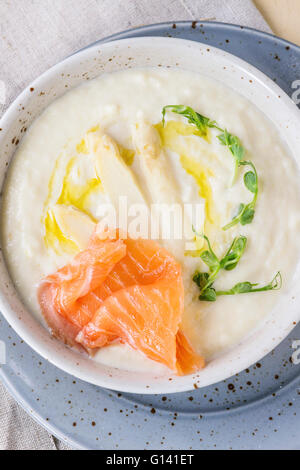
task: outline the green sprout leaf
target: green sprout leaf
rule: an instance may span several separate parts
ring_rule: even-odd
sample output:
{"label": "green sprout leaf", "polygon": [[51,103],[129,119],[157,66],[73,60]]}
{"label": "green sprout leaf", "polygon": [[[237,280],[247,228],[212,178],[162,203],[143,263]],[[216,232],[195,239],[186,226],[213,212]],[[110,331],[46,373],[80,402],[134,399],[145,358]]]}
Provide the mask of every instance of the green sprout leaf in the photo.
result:
{"label": "green sprout leaf", "polygon": [[257,191],[257,179],[256,174],[252,171],[248,171],[244,176],[244,183],[248,190],[255,194]]}
{"label": "green sprout leaf", "polygon": [[238,137],[231,134],[225,129],[222,134],[218,135],[218,138],[222,145],[227,146],[232,154],[237,160],[239,162],[243,159],[245,152],[245,150],[241,143],[240,139]]}
{"label": "green sprout leaf", "polygon": [[253,220],[255,214],[255,210],[253,209],[251,205],[248,206],[247,205],[242,215],[241,216],[240,221],[242,225],[250,224]]}
{"label": "green sprout leaf", "polygon": [[238,283],[230,289],[226,291],[216,291],[216,296],[227,295],[233,295],[240,294],[257,292],[261,292],[280,289],[282,286],[282,277],[280,272],[278,271],[270,283],[266,284],[266,285],[259,288],[257,283],[252,283],[248,281]]}
{"label": "green sprout leaf", "polygon": [[[200,301],[216,301],[218,296],[225,295],[233,295],[247,293],[268,291],[280,289],[282,285],[282,277],[280,272],[278,271],[271,282],[261,287],[256,283],[252,283],[248,281],[237,283],[230,290],[218,291],[214,288],[213,284],[220,270],[223,269],[229,271],[235,268],[240,260],[246,248],[247,242],[247,238],[244,236],[235,237],[223,258],[220,261],[212,249],[210,242],[207,236],[197,234],[205,239],[208,245],[208,250],[205,250],[200,256],[202,260],[208,267],[210,272],[202,272],[196,271],[193,277],[193,280],[199,288],[200,292],[199,297]],[[194,226],[192,230],[196,233]]]}
{"label": "green sprout leaf", "polygon": [[209,302],[216,301],[217,299],[217,295],[215,289],[211,287],[210,287],[206,289],[205,290],[201,295],[200,293],[199,299],[203,301],[211,301]]}
{"label": "green sprout leaf", "polygon": [[[220,269],[231,270],[236,267],[246,247],[247,239],[245,236],[236,237],[231,244],[224,257],[220,261],[212,249],[210,242],[207,236],[197,234],[197,236],[202,236],[206,241],[208,246],[208,250],[205,250],[200,256],[201,260],[208,266],[210,273],[196,271],[193,277],[193,281],[196,283],[200,290],[200,297],[202,301],[206,297],[206,301],[210,296],[210,301],[217,300],[212,298],[215,296],[213,287],[212,286],[220,270]],[[193,226],[193,231],[197,233],[194,228]]]}
{"label": "green sprout leaf", "polygon": [[245,173],[244,178],[244,183],[248,190],[253,194],[253,198],[251,202],[246,205],[244,204],[240,204],[237,211],[237,215],[233,217],[232,221],[223,227],[223,231],[230,229],[235,225],[239,223],[242,225],[250,224],[253,220],[255,213],[255,207],[257,199],[258,193],[258,180],[257,173],[255,167],[251,161],[246,161],[242,160],[240,163],[241,166],[251,166],[252,170]]}
{"label": "green sprout leaf", "polygon": [[202,290],[207,284],[207,282],[209,278],[209,273],[205,272],[203,273],[196,271],[193,277],[193,281],[196,283],[200,290]]}
{"label": "green sprout leaf", "polygon": [[208,266],[210,271],[213,272],[219,269],[220,265],[219,261],[216,259],[214,257],[208,250],[205,250],[200,256],[204,263]]}
{"label": "green sprout leaf", "polygon": [[221,144],[227,147],[230,151],[234,158],[235,163],[234,164],[234,171],[232,181],[232,185],[235,181],[237,176],[238,169],[240,165],[240,163],[243,159],[245,152],[245,150],[241,143],[240,139],[238,137],[231,134],[225,129],[222,133],[223,134],[218,135],[218,138]]}
{"label": "green sprout leaf", "polygon": [[204,263],[208,266],[210,273],[201,273],[197,271],[196,272],[193,277],[193,281],[197,284],[200,290],[200,296],[211,286],[217,276],[220,269],[221,268],[220,263],[218,258],[212,249],[210,242],[207,236],[203,234],[198,234],[192,226],[193,231],[198,237],[202,237],[207,241],[208,249],[201,253],[200,257]]}
{"label": "green sprout leaf", "polygon": [[244,236],[239,236],[241,237],[236,237],[233,241],[228,251],[220,263],[222,269],[229,270],[227,271],[234,269],[237,265],[239,261],[245,250],[247,242],[247,238]]}

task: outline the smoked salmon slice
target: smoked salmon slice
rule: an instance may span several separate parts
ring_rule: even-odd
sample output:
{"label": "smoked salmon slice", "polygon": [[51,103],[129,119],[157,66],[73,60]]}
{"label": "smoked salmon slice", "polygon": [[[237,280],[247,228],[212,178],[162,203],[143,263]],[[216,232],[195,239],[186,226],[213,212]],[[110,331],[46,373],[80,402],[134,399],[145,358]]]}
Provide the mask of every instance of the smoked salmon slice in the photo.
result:
{"label": "smoked salmon slice", "polygon": [[204,366],[204,359],[196,354],[179,328],[184,308],[184,291],[181,273],[181,267],[170,253],[154,241],[141,239],[107,240],[100,240],[95,232],[87,249],[75,257],[73,262],[42,281],[38,294],[41,308],[53,334],[72,346],[82,347],[88,351],[103,347],[115,341],[125,343],[142,352],[149,358],[165,365],[180,375],[194,372]]}
{"label": "smoked salmon slice", "polygon": [[87,348],[101,347],[109,342],[109,336],[116,334],[120,341],[128,344],[135,349],[142,351],[149,358],[165,365],[176,372],[176,338],[183,311],[183,288],[180,269],[170,265],[168,271],[163,274],[162,278],[148,285],[134,285],[120,290],[105,299],[91,321],[82,330],[77,337],[77,341]]}
{"label": "smoked salmon slice", "polygon": [[178,375],[185,375],[194,373],[205,367],[205,361],[203,357],[199,355],[197,355],[189,342],[186,337],[181,330],[179,330],[176,337],[176,350],[177,354],[176,355],[177,361],[176,366]]}
{"label": "smoked salmon slice", "polygon": [[80,330],[92,318],[93,312],[90,312],[86,309],[81,309],[78,303],[78,299],[97,288],[102,283],[118,261],[126,255],[126,247],[122,240],[111,240],[108,238],[103,240],[94,234],[90,240],[88,248],[75,256],[71,263],[63,267],[53,274],[46,277],[40,284],[38,290],[38,298],[44,317],[54,336],[58,338],[70,346],[74,346],[81,349],[75,339]]}
{"label": "smoked salmon slice", "polygon": [[159,244],[147,239],[139,239],[135,240],[128,238],[123,240],[126,247],[126,256],[118,262],[102,284],[98,286],[95,290],[82,297],[77,304],[84,311],[89,312],[93,316],[99,308],[104,300],[118,290],[138,284],[145,285],[150,284],[158,280],[167,271],[167,266],[173,263],[174,259],[167,251],[162,249]]}

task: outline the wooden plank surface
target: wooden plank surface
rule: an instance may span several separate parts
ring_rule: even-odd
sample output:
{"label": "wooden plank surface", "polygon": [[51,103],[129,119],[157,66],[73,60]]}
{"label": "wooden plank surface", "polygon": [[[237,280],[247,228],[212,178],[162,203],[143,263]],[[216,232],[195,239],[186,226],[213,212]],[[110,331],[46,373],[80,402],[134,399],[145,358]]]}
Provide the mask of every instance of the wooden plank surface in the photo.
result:
{"label": "wooden plank surface", "polygon": [[300,0],[254,0],[255,4],[262,14],[276,35],[295,43],[300,46]]}

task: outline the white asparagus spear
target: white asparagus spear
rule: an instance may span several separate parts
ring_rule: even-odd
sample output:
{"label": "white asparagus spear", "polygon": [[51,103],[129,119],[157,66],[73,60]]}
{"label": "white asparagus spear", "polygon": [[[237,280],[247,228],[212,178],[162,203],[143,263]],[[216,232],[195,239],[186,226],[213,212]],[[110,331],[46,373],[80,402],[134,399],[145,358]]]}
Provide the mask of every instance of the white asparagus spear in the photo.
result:
{"label": "white asparagus spear", "polygon": [[[145,179],[147,188],[153,204],[166,204],[170,207],[175,204],[180,208],[182,216],[181,231],[182,236],[181,240],[174,239],[178,237],[178,233],[174,237],[175,231],[171,234],[171,238],[168,240],[164,238],[163,242],[166,247],[169,248],[178,259],[183,259],[186,247],[186,243],[185,234],[191,234],[192,226],[192,220],[189,215],[183,209],[183,204],[180,195],[179,189],[173,176],[160,142],[160,138],[156,129],[151,125],[145,121],[141,121],[132,126],[133,141],[139,156],[141,168]],[[163,225],[170,224],[170,219],[164,216],[161,221]],[[162,227],[166,234],[170,227]]]}
{"label": "white asparagus spear", "polygon": [[126,165],[121,156],[116,142],[108,135],[96,132],[94,133],[88,133],[86,138],[88,143],[88,148],[94,155],[95,170],[103,186],[105,193],[107,193],[113,205],[118,209],[119,199],[120,196],[126,196],[128,207],[133,204],[146,204],[146,201],[138,182],[130,168]]}
{"label": "white asparagus spear", "polygon": [[83,250],[87,247],[88,241],[95,229],[96,225],[90,217],[84,213],[78,210],[71,206],[61,205],[57,204],[51,208],[57,224],[64,235],[68,239],[74,242],[78,246],[79,250]]}

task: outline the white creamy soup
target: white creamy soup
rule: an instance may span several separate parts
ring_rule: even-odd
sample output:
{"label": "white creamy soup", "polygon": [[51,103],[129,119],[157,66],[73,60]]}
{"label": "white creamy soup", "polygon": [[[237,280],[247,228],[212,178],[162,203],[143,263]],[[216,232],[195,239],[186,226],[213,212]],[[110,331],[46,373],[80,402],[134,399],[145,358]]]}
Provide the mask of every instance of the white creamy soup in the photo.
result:
{"label": "white creamy soup", "polygon": [[[218,291],[228,291],[238,283],[247,281],[260,286],[266,286],[279,270],[282,277],[282,289],[238,295],[221,295],[213,302],[199,300],[199,288],[193,280],[194,271],[207,272],[208,268],[200,257],[201,249],[196,253],[185,252],[181,241],[174,240],[166,245],[182,266],[185,295],[185,308],[182,327],[197,352],[209,359],[235,344],[251,331],[270,311],[288,284],[293,272],[300,245],[300,199],[297,169],[275,128],[253,104],[220,83],[186,71],[150,68],[135,69],[103,75],[70,91],[50,105],[35,121],[20,144],[8,174],[3,203],[2,228],[6,258],[11,275],[20,294],[31,311],[39,320],[43,319],[37,299],[37,286],[42,279],[72,259],[79,248],[78,237],[85,237],[84,229],[99,220],[103,204],[111,202],[116,189],[121,194],[132,193],[116,175],[111,176],[111,189],[99,181],[87,143],[87,136],[101,130],[114,139],[129,170],[146,195],[159,202],[200,203],[205,207],[204,225],[197,230],[206,233],[217,256],[222,259],[235,237],[242,235],[248,238],[246,248],[234,270],[220,270],[213,286]],[[167,105],[185,105],[217,122],[219,127],[238,137],[246,151],[243,159],[252,161],[258,174],[258,194],[253,221],[245,225],[238,224],[227,230],[222,229],[233,217],[240,203],[249,204],[254,194],[246,188],[243,175],[252,168],[240,166],[233,185],[234,159],[230,149],[219,141],[220,130],[213,128],[209,129],[206,138],[201,137],[195,126],[182,116],[171,111],[167,111],[165,127],[161,126],[162,108]],[[145,175],[136,146],[134,130],[144,122],[155,127],[168,166],[159,171],[158,180]],[[149,370],[159,372],[165,368],[125,345],[114,344],[99,351],[93,360],[117,367],[139,371]],[[79,222],[65,228],[57,221],[61,209],[68,215],[80,212]],[[207,250],[207,245],[200,236],[199,246]],[[68,231],[78,230],[75,240]]]}

